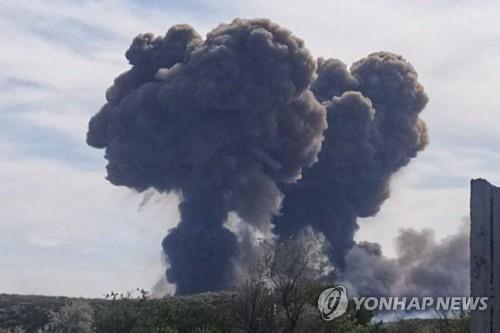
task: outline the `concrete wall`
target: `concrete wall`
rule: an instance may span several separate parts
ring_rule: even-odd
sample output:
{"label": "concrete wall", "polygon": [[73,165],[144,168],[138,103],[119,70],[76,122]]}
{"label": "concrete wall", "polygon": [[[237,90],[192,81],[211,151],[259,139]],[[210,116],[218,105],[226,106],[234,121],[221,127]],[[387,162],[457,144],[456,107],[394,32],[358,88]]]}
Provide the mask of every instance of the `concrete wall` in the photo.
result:
{"label": "concrete wall", "polygon": [[488,311],[477,311],[472,313],[471,333],[500,333],[500,188],[493,186],[483,179],[471,180],[471,200],[470,204],[471,216],[471,233],[470,237],[471,269],[471,296],[476,297],[489,297],[489,307]]}

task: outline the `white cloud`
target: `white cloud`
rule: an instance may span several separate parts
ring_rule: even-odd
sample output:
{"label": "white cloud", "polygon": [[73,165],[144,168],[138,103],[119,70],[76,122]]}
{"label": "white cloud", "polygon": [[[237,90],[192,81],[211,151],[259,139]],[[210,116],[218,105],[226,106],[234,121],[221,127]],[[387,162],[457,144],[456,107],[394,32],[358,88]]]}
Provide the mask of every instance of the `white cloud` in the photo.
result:
{"label": "white cloud", "polygon": [[[71,295],[81,294],[99,296],[110,289],[151,288],[161,275],[161,242],[167,230],[178,222],[177,203],[175,196],[158,195],[139,211],[139,207],[142,197],[127,189],[110,186],[103,178],[102,173],[81,171],[48,161],[29,159],[0,159],[2,165],[0,195],[2,202],[0,209],[0,265],[7,270],[0,275],[2,291],[58,293],[57,289],[44,290],[43,286],[53,284],[53,278],[59,279],[59,275],[67,275],[79,270],[93,277],[93,289],[81,289],[80,283],[87,283],[82,278],[60,281],[60,286],[65,290],[72,289]],[[17,269],[23,277],[32,276],[18,281],[12,277]],[[100,284],[98,274],[106,281],[115,281],[114,285],[110,283]],[[125,274],[129,278],[121,279],[119,274]]]}
{"label": "white cloud", "polygon": [[9,90],[4,89],[0,90],[0,109],[8,110],[14,107],[28,113],[27,117],[35,124],[64,131],[82,142],[86,130],[88,119],[104,102],[104,93],[118,74],[129,68],[124,53],[133,38],[141,32],[152,32],[163,35],[169,27],[181,20],[191,21],[188,14],[150,11],[126,1],[86,1],[78,2],[35,0],[28,2],[4,2],[0,4],[0,43],[5,46],[0,57],[0,86],[4,86],[12,79],[36,83],[39,87],[12,86]]}

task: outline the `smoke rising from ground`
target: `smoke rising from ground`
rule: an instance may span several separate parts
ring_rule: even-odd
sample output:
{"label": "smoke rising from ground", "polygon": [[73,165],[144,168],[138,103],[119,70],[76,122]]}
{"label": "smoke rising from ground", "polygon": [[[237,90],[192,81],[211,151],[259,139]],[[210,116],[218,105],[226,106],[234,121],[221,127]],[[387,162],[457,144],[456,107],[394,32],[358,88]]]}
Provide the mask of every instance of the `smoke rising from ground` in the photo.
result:
{"label": "smoke rising from ground", "polygon": [[285,194],[281,215],[274,220],[276,233],[283,236],[295,235],[305,224],[310,224],[315,230],[324,233],[331,246],[330,259],[341,270],[344,266],[344,258],[347,252],[354,244],[354,234],[358,228],[357,218],[375,215],[384,201],[389,197],[389,184],[391,176],[425,148],[427,141],[427,132],[424,122],[417,117],[429,100],[417,78],[417,73],[411,65],[401,57],[387,52],[377,52],[353,64],[349,70],[341,61],[334,59],[318,59],[318,77],[311,89],[327,108],[328,127],[318,162],[310,168],[304,170],[302,180],[294,186],[283,185],[282,189]]}
{"label": "smoke rising from ground", "polygon": [[[253,255],[256,243],[251,240],[257,233],[267,239],[294,237],[307,227],[325,235],[330,260],[341,270],[345,267],[344,258],[354,246],[354,234],[358,227],[357,218],[376,214],[389,195],[390,177],[427,145],[426,125],[418,117],[428,100],[412,66],[402,57],[386,52],[375,53],[353,64],[349,70],[339,59],[313,59],[302,41],[283,28],[265,19],[251,20],[238,19],[229,24],[222,24],[202,38],[189,25],[175,25],[161,38],[146,33],[136,37],[126,54],[132,68],[118,77],[106,93],[107,104],[90,120],[87,141],[93,147],[105,149],[108,179],[112,183],[142,192],[152,188],[160,192],[179,193],[181,222],[170,231],[162,243],[168,259],[167,279],[177,285],[177,293],[184,294],[224,289],[233,285],[236,273]],[[238,216],[240,227],[232,229],[225,224],[232,213]]]}
{"label": "smoke rising from ground", "polygon": [[360,295],[368,296],[468,296],[470,283],[469,278],[469,229],[465,222],[456,233],[440,241],[436,241],[433,231],[426,229],[419,231],[411,229],[401,230],[395,241],[396,248],[398,254],[396,258],[388,258],[383,256],[379,245],[374,243],[362,242],[351,249],[345,257],[346,267],[342,274],[342,281],[348,286],[350,290]]}
{"label": "smoke rising from ground", "polygon": [[233,268],[239,250],[236,236],[224,226],[229,212],[234,212],[245,222],[266,234],[271,234],[271,217],[278,213],[283,195],[277,184],[295,182],[300,176],[302,168],[310,166],[316,161],[326,123],[326,111],[309,89],[315,75],[316,63],[302,42],[288,31],[266,20],[235,20],[231,24],[221,25],[209,33],[204,40],[188,25],[173,26],[163,38],[147,34],[137,36],[125,55],[133,67],[118,77],[106,95],[108,101],[90,121],[87,142],[96,148],[105,148],[108,178],[111,183],[132,188],[140,192],[152,187],[160,192],[177,191],[181,197],[179,225],[169,232],[162,245],[169,261],[168,280],[175,283],[180,294],[224,289],[232,284]]}

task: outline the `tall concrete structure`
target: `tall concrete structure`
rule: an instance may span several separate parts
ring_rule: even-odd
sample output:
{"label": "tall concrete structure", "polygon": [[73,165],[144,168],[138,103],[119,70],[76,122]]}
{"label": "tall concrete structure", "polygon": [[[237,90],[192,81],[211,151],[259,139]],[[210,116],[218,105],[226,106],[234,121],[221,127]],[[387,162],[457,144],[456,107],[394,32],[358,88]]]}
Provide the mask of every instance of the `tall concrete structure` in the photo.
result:
{"label": "tall concrete structure", "polygon": [[487,311],[477,311],[472,313],[471,333],[500,333],[500,188],[493,186],[484,179],[471,180],[471,200],[470,204],[471,214],[471,233],[470,237],[471,269],[471,296],[489,297],[489,307]]}

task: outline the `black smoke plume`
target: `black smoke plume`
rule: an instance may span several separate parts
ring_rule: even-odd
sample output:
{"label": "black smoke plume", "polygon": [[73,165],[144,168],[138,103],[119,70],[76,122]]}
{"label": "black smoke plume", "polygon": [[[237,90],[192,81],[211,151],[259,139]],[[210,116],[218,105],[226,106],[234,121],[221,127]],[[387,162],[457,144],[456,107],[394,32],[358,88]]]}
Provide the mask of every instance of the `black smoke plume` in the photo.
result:
{"label": "black smoke plume", "polygon": [[204,40],[188,25],[173,26],[163,38],[145,34],[136,37],[126,55],[133,68],[119,76],[106,94],[107,102],[90,121],[87,142],[97,148],[105,148],[108,179],[113,184],[126,186],[141,192],[149,188],[162,192],[174,191],[179,193],[181,220],[162,242],[169,261],[168,280],[175,283],[179,295],[226,288],[232,284],[234,261],[239,257],[237,237],[224,226],[229,212],[234,212],[244,221],[265,234],[272,232],[271,217],[278,213],[283,195],[277,184],[294,183],[300,176],[302,168],[310,166],[316,161],[326,123],[326,111],[309,89],[315,77],[316,63],[302,41],[286,30],[267,20],[236,20],[229,24],[223,24],[210,32]]}
{"label": "black smoke plume", "polygon": [[329,257],[338,269],[344,269],[344,257],[354,245],[354,235],[358,227],[357,218],[375,215],[384,201],[389,197],[389,182],[393,174],[408,163],[427,143],[427,133],[425,125],[418,116],[425,106],[428,99],[413,67],[400,56],[385,52],[377,52],[353,64],[349,70],[341,61],[334,59],[318,59],[318,77],[311,88],[315,95],[327,108],[328,125],[318,163],[303,171],[302,180],[292,186],[285,184],[281,188],[285,196],[281,215],[274,220],[275,231],[279,236],[292,237],[308,223],[317,231],[323,233],[330,244]]}
{"label": "black smoke plume", "polygon": [[[324,234],[330,248],[328,252],[331,261],[342,271],[345,256],[354,245],[353,237],[357,227],[357,218],[376,214],[389,194],[389,182],[392,174],[407,164],[427,143],[426,126],[418,117],[427,102],[427,97],[412,66],[400,56],[384,52],[374,53],[347,68],[341,61],[333,59],[315,61],[299,38],[268,20],[237,20],[229,24],[222,24],[202,38],[188,25],[173,26],[163,38],[145,34],[136,37],[126,54],[132,68],[118,77],[106,94],[107,102],[90,121],[87,141],[89,145],[105,149],[108,179],[112,184],[126,186],[141,192],[151,188],[161,192],[176,191],[180,197],[181,222],[163,240],[163,248],[170,264],[166,278],[177,285],[177,293],[184,294],[223,289],[232,286],[238,261],[251,256],[252,247],[247,243],[249,230],[271,238],[273,233],[283,238],[298,235],[306,226]],[[230,213],[234,213],[248,226],[245,237],[239,237],[224,225]]]}
{"label": "black smoke plume", "polygon": [[417,231],[410,229],[401,230],[395,241],[397,253],[397,258],[390,258],[383,256],[380,246],[376,243],[362,242],[354,246],[346,255],[346,266],[343,272],[342,281],[353,292],[365,296],[468,296],[470,283],[469,276],[469,225],[464,223],[458,232],[441,240],[437,241],[433,232],[428,229]]}

